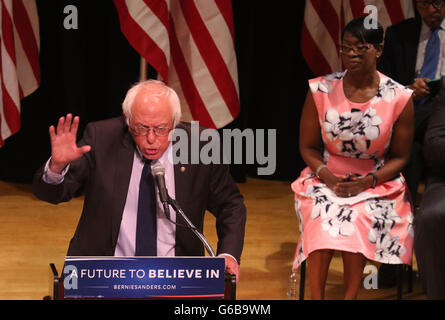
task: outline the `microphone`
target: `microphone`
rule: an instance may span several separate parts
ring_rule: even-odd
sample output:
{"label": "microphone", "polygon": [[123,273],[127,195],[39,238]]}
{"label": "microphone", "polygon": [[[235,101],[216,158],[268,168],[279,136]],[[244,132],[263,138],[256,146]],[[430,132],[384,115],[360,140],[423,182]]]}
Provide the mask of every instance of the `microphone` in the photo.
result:
{"label": "microphone", "polygon": [[162,164],[158,162],[158,163],[153,166],[152,169],[153,176],[155,177],[155,181],[158,188],[160,201],[163,204],[164,212],[168,220],[170,220],[170,215],[168,199],[168,192],[165,183],[165,169],[162,165]]}

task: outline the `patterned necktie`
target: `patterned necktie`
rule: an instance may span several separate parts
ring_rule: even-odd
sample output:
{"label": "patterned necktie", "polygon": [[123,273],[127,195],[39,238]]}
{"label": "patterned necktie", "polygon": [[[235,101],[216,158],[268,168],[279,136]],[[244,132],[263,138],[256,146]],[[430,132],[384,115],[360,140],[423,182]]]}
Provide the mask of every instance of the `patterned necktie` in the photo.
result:
{"label": "patterned necktie", "polygon": [[438,32],[439,32],[440,28],[436,28],[431,34],[427,44],[425,53],[424,62],[421,70],[420,77],[423,78],[425,77],[430,79],[434,79],[435,77],[438,65],[440,53],[440,40]]}
{"label": "patterned necktie", "polygon": [[157,235],[156,212],[156,199],[154,179],[151,170],[151,160],[145,160],[140,182],[137,217],[136,238],[136,245],[135,256],[157,256]]}

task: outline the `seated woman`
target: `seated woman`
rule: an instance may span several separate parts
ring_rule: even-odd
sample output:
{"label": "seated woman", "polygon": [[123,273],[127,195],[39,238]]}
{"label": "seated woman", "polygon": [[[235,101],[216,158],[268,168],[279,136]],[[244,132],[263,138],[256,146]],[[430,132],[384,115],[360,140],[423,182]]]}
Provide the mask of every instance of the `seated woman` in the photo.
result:
{"label": "seated woman", "polygon": [[413,211],[404,178],[400,173],[408,160],[413,137],[414,120],[413,113],[412,92],[376,70],[376,62],[382,52],[383,28],[366,29],[363,17],[350,22],[342,32],[340,51],[346,71],[309,80],[310,89],[304,105],[300,126],[300,152],[307,166],[296,181],[292,183],[300,225],[301,234],[295,255],[294,270],[307,258],[312,299],[324,299],[324,289],[331,259],[335,250],[342,252],[344,268],[345,299],[356,299],[364,268],[367,259],[389,264],[411,264],[412,257],[413,235],[412,229]]}

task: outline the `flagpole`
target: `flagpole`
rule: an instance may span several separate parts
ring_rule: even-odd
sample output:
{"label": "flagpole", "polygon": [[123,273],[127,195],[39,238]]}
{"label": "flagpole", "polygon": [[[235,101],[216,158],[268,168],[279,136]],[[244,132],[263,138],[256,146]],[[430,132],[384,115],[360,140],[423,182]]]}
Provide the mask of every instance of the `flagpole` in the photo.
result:
{"label": "flagpole", "polygon": [[139,79],[140,81],[144,81],[147,80],[147,63],[144,58],[145,57],[140,56],[140,74]]}

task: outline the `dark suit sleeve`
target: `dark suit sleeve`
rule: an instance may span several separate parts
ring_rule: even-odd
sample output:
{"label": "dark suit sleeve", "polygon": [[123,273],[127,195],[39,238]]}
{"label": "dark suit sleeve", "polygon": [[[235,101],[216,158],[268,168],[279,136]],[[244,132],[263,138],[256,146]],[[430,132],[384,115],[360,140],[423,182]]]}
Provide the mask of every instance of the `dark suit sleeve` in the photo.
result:
{"label": "dark suit sleeve", "polygon": [[95,133],[94,127],[92,125],[88,125],[85,130],[83,137],[78,143],[79,146],[88,145],[92,145],[92,150],[88,153],[84,154],[81,158],[71,163],[69,170],[65,176],[63,182],[60,184],[54,185],[48,184],[43,181],[44,165],[38,169],[33,178],[33,194],[41,200],[56,204],[68,201],[82,193],[89,171],[93,164],[92,157],[94,153],[93,145]]}
{"label": "dark suit sleeve", "polygon": [[384,49],[381,57],[378,63],[378,70],[382,73],[389,77],[398,81],[395,68],[395,61],[397,61],[397,51],[395,47],[395,41],[397,36],[393,27],[388,27],[386,32],[384,44]]}
{"label": "dark suit sleeve", "polygon": [[216,226],[218,237],[218,244],[217,253],[228,253],[234,256],[239,264],[244,241],[244,234],[246,219],[246,209],[243,201],[243,197],[231,176],[228,165],[223,165],[213,164],[212,168],[210,186],[209,205],[208,209],[216,218]]}
{"label": "dark suit sleeve", "polygon": [[411,85],[416,77],[416,65],[418,45],[421,27],[421,19],[415,18],[410,18],[392,26],[388,27],[386,31],[384,44],[383,53],[378,63],[378,70],[382,73],[403,85]]}
{"label": "dark suit sleeve", "polygon": [[440,90],[433,102],[433,110],[429,120],[427,129],[425,134],[424,145],[424,155],[427,165],[432,173],[439,174],[445,176],[445,77],[442,77]]}

